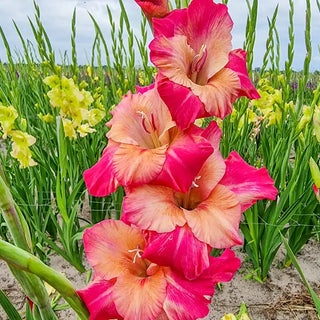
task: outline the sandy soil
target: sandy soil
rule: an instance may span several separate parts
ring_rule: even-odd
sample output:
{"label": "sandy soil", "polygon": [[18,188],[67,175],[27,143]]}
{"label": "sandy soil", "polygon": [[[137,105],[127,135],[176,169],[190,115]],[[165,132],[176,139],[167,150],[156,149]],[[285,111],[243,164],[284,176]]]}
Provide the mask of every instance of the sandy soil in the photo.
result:
{"label": "sandy soil", "polygon": [[[222,286],[222,290],[217,289],[210,308],[210,314],[204,319],[209,320],[219,320],[225,313],[232,312],[237,312],[242,302],[245,302],[252,320],[303,320],[317,320],[317,316],[310,297],[301,281],[297,272],[293,266],[283,269],[279,268],[280,262],[284,257],[284,250],[280,250],[280,252],[276,258],[268,279],[263,285],[255,281],[242,279],[249,273],[250,265],[248,262],[244,262],[232,281]],[[302,250],[298,256],[298,260],[307,279],[317,293],[320,294],[320,243],[311,240]],[[18,285],[11,275],[5,263],[0,262],[0,287],[14,304],[19,311],[23,312],[25,303],[25,298]],[[51,265],[57,270],[64,273],[71,281],[77,289],[84,287],[87,274],[81,274],[72,267],[59,256],[51,256]],[[75,313],[71,310],[65,310],[59,313],[59,319],[77,320]],[[8,320],[0,306],[0,320]],[[246,255],[240,252],[238,247],[237,254],[240,258],[245,259]]]}

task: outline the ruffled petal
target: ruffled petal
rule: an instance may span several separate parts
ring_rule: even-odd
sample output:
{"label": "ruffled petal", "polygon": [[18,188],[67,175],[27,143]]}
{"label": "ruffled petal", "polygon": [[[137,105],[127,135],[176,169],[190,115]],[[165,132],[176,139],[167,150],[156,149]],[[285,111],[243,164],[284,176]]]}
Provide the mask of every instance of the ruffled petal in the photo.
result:
{"label": "ruffled petal", "polygon": [[198,54],[202,45],[206,45],[208,57],[202,69],[205,71],[208,80],[226,65],[228,61],[228,55],[232,47],[231,40],[231,30],[233,26],[233,23],[231,19],[226,6],[221,4],[216,4],[211,0],[193,0],[188,8],[188,43]]}
{"label": "ruffled petal", "polygon": [[94,320],[119,319],[123,319],[119,314],[116,309],[115,305],[113,301],[112,292],[115,280],[108,281],[100,278],[97,279],[85,288],[77,291],[77,292],[85,304],[88,309],[90,313],[90,319]]}
{"label": "ruffled petal", "polygon": [[129,272],[125,272],[118,278],[113,290],[114,302],[118,311],[125,319],[154,320],[161,314],[163,307],[163,303],[165,299],[167,282],[164,276],[162,269],[159,269],[159,271],[148,277],[141,277],[134,275]]}
{"label": "ruffled petal", "polygon": [[198,207],[190,211],[184,209],[184,212],[187,222],[195,236],[200,240],[215,248],[221,249],[230,247],[238,244],[242,244],[242,240],[238,232],[241,215],[240,205],[235,194],[226,187],[219,184],[214,188],[208,199],[200,203]]}
{"label": "ruffled petal", "polygon": [[219,127],[216,121],[211,121],[207,128],[206,127],[201,135],[203,137],[209,141],[212,145],[215,151],[220,149],[220,142],[222,134],[222,132]]}
{"label": "ruffled petal", "polygon": [[229,53],[229,61],[226,67],[236,72],[240,80],[241,88],[239,91],[239,96],[245,96],[249,98],[250,99],[259,99],[260,97],[259,93],[257,91],[253,85],[249,77],[246,64],[246,55],[247,55],[246,51],[245,51],[241,49],[236,49],[238,50],[234,50]]}
{"label": "ruffled petal", "polygon": [[184,130],[190,126],[195,120],[195,119],[210,116],[205,112],[203,103],[199,99],[198,97],[194,95],[190,89],[174,82],[170,81],[168,78],[158,75],[157,78],[157,87],[161,98],[169,108],[172,118],[176,123],[180,130]]}
{"label": "ruffled petal", "polygon": [[155,231],[160,233],[165,232],[169,232],[175,229],[176,226],[183,226],[186,222],[182,209],[178,208],[174,202],[173,193],[175,192],[170,188],[159,186],[144,185],[140,187],[127,189],[127,194],[123,202],[123,211],[121,219],[127,223],[131,223],[142,229]]}
{"label": "ruffled petal", "polygon": [[198,174],[198,176],[195,182],[197,186],[192,189],[190,193],[191,200],[195,203],[199,203],[204,201],[208,198],[212,191],[216,186],[224,175],[225,174],[226,166],[223,158],[219,151],[215,149],[214,153],[208,158],[202,167]]}
{"label": "ruffled petal", "polygon": [[168,149],[165,162],[162,170],[160,174],[152,183],[154,184],[167,186],[178,191],[187,192],[203,164],[213,151],[211,144],[205,139],[199,136],[195,136],[185,133],[177,136]]}
{"label": "ruffled petal", "polygon": [[148,90],[143,90],[143,93],[132,94],[129,92],[127,96],[125,96],[112,112],[113,118],[106,124],[111,128],[107,135],[108,138],[119,143],[134,145],[149,149],[156,147],[151,134],[150,133],[152,128],[158,137],[175,125],[171,118],[170,112],[159,96],[157,90],[148,87]]}
{"label": "ruffled petal", "polygon": [[107,280],[117,277],[126,270],[130,270],[132,273],[137,274],[145,272],[146,267],[142,259],[138,259],[133,263],[135,252],[129,252],[129,250],[133,250],[138,248],[143,251],[145,245],[145,241],[139,229],[134,227],[130,227],[121,221],[109,220],[105,220],[85,230],[83,238],[86,255],[89,262],[98,276],[102,277]]}
{"label": "ruffled petal", "polygon": [[162,35],[168,38],[172,37],[176,34],[180,34],[181,30],[185,29],[187,25],[187,9],[181,9],[179,10],[174,10],[169,13],[165,18],[157,19],[159,18],[153,18],[152,20],[153,24],[154,36],[155,38],[160,36]]}
{"label": "ruffled petal", "polygon": [[[210,303],[210,299],[205,298],[202,294],[198,293],[203,289],[198,286],[203,285],[203,282],[198,280],[190,281],[186,280],[176,273],[168,271],[166,274],[167,283],[167,293],[166,298],[164,302],[164,309],[168,316],[170,320],[194,320],[205,317],[209,311],[208,304]],[[209,280],[208,283],[213,291],[213,286],[212,281]]]}
{"label": "ruffled petal", "polygon": [[206,110],[211,116],[215,116],[223,119],[227,115],[232,112],[232,105],[237,98],[240,88],[240,81],[236,73],[230,69],[224,68],[215,74],[209,81],[207,85],[201,86],[196,84],[192,84],[191,90],[195,95],[199,97],[200,101],[204,104]]}
{"label": "ruffled petal", "polygon": [[143,94],[144,93],[155,88],[155,83],[152,83],[151,85],[143,87],[137,86],[135,86],[137,93]]}
{"label": "ruffled petal", "polygon": [[120,184],[119,183],[115,176],[115,172],[113,166],[113,159],[114,153],[119,149],[119,145],[115,144],[111,144],[111,142],[109,139],[109,145],[104,151],[102,158],[91,168],[86,170],[83,175],[87,187],[90,194],[97,197],[101,197],[106,196],[115,191]]}
{"label": "ruffled petal", "polygon": [[137,146],[122,143],[114,154],[113,161],[114,171],[118,181],[123,185],[127,186],[134,185],[136,186],[148,183],[157,178],[157,177],[163,169],[164,164],[166,160],[167,145],[153,149],[143,149]]}
{"label": "ruffled petal", "polygon": [[158,68],[161,73],[172,81],[183,86],[190,87],[192,83],[188,76],[192,60],[196,53],[192,49],[187,42],[187,37],[182,35],[178,35],[168,39],[164,36],[160,36],[151,41],[149,46],[150,50],[150,59]]}
{"label": "ruffled petal", "polygon": [[210,257],[210,266],[205,272],[204,276],[212,277],[213,282],[216,284],[222,282],[229,282],[233,277],[235,272],[239,269],[241,264],[241,260],[235,256],[235,253],[230,249],[226,249],[220,257]]}
{"label": "ruffled petal", "polygon": [[213,153],[206,161],[203,165],[196,177],[195,184],[198,186],[191,189],[190,196],[190,200],[194,203],[199,203],[205,200],[209,196],[211,192],[225,174],[225,165],[224,160],[219,150],[220,145],[221,131],[215,121],[212,121],[207,128],[203,129],[198,127],[194,125],[191,125],[187,132],[199,135],[203,137],[210,142],[214,149]]}
{"label": "ruffled petal", "polygon": [[233,151],[225,161],[226,165],[226,172],[220,183],[225,186],[237,196],[241,205],[241,211],[243,212],[260,199],[266,199],[275,200],[278,190],[274,186],[274,182],[269,175],[266,168],[257,169],[247,164],[240,156],[237,152]]}
{"label": "ruffled petal", "polygon": [[143,257],[159,265],[170,266],[176,270],[183,273],[187,279],[196,279],[203,271],[209,267],[209,260],[208,255],[209,249],[207,245],[195,238],[190,228],[187,225],[183,227],[178,227],[173,231],[169,233],[163,233],[149,232],[148,234],[147,245],[144,252]]}

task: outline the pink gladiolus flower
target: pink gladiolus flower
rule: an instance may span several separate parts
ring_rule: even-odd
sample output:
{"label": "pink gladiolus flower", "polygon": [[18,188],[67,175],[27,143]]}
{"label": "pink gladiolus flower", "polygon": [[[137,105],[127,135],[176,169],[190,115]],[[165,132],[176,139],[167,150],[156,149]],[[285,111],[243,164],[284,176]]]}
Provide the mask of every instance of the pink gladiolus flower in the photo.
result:
{"label": "pink gladiolus flower", "polygon": [[106,124],[111,128],[107,135],[109,139],[107,147],[98,163],[84,172],[84,178],[90,194],[97,196],[105,196],[116,190],[119,185],[128,186],[139,186],[147,183],[160,184],[182,191],[187,191],[198,172],[203,164],[213,151],[210,142],[203,137],[195,135],[191,132],[178,130],[167,107],[160,98],[156,90],[151,88],[143,93],[132,94],[128,93],[112,113],[114,118]]}
{"label": "pink gladiolus flower", "polygon": [[158,320],[191,320],[201,318],[207,315],[210,298],[214,293],[214,284],[231,280],[234,273],[240,266],[240,261],[231,250],[226,250],[220,258],[210,257],[210,265],[197,280],[189,281],[169,267],[162,267],[144,258],[145,239],[138,228],[129,226],[121,221],[106,220],[85,231],[84,238],[84,245],[88,260],[94,271],[94,278],[87,288],[77,291],[90,311],[90,320],[121,319]]}
{"label": "pink gladiolus flower", "polygon": [[[232,152],[227,159],[223,160],[218,148],[221,135],[221,132],[216,123],[212,122],[208,128],[201,133],[214,145],[214,152],[204,164],[187,193],[178,192],[168,187],[147,185],[129,188],[123,203],[123,211],[122,220],[135,225],[142,229],[156,232],[151,242],[151,247],[146,249],[146,258],[155,259],[159,264],[165,255],[168,263],[173,264],[176,269],[183,272],[188,279],[194,279],[209,265],[206,256],[207,246],[220,249],[226,248],[243,243],[238,232],[241,214],[259,199],[275,199],[278,190],[273,186],[274,182],[265,168],[257,169],[247,164],[236,152]],[[184,260],[194,262],[193,266],[185,265]],[[185,245],[188,241],[190,249],[185,251]],[[185,256],[179,258],[180,252],[184,252]],[[177,242],[169,241],[165,239],[177,239]],[[193,130],[202,131],[198,128]]]}
{"label": "pink gladiolus flower", "polygon": [[225,5],[215,3],[211,0],[193,0],[187,9],[174,10],[169,15],[162,19],[153,19],[153,23],[155,38],[150,44],[151,55],[151,61],[159,68],[160,74],[157,79],[159,94],[169,108],[173,118],[180,129],[185,129],[198,118],[213,116],[223,118],[232,111],[232,105],[238,97],[245,96],[251,99],[261,98],[249,78],[246,66],[246,51],[239,49],[231,51],[231,31],[233,24]]}
{"label": "pink gladiolus flower", "polygon": [[167,15],[170,11],[168,0],[135,0],[136,2],[141,8],[144,13],[150,24],[151,26],[152,22],[152,18],[154,17],[158,18],[162,18]]}

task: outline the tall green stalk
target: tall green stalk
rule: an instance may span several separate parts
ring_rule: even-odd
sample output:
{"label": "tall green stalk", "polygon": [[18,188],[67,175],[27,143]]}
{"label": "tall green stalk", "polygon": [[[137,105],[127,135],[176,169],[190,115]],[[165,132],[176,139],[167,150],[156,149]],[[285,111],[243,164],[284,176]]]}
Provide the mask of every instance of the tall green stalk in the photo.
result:
{"label": "tall green stalk", "polygon": [[[44,285],[40,279],[35,275],[23,272],[19,270],[12,269],[15,276],[23,288],[25,292],[29,297],[38,307],[43,320],[56,320],[57,318],[51,307],[48,295]],[[15,245],[23,250],[28,251],[30,250],[26,239],[24,231],[17,212],[16,212],[11,194],[3,179],[2,174],[0,174],[0,206],[2,213],[12,237]],[[3,241],[1,248],[7,244],[7,243]]]}
{"label": "tall green stalk", "polygon": [[[7,262],[9,265],[32,274],[46,282],[56,289],[76,312],[81,320],[85,320],[89,319],[89,313],[81,298],[77,294],[70,281],[61,274],[46,265],[33,255],[2,240],[0,240],[0,258]],[[52,319],[43,317],[43,320],[47,320]]]}

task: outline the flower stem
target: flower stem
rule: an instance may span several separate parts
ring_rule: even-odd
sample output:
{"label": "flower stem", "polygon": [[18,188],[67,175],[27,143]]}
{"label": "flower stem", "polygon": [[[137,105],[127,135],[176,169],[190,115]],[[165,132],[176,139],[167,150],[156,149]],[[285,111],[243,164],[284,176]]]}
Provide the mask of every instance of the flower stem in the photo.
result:
{"label": "flower stem", "polygon": [[[76,292],[72,285],[70,281],[61,274],[43,263],[39,259],[28,252],[12,245],[0,239],[0,258],[4,260],[9,264],[14,267],[19,269],[33,274],[37,276],[41,279],[45,281],[57,290],[69,304],[76,312],[81,320],[85,320],[89,319],[89,313],[86,307],[81,299]],[[48,318],[43,318],[46,320]]]}
{"label": "flower stem", "polygon": [[[13,199],[9,189],[4,181],[4,176],[2,171],[0,169],[0,212],[2,212],[4,219],[16,246],[26,251],[30,251],[29,245],[25,235],[28,230],[24,230],[23,225],[23,217],[18,214],[15,208]],[[42,281],[36,276],[17,269],[12,266],[9,266],[11,271],[22,287],[26,295],[38,306],[40,314],[42,315],[42,319],[49,320],[58,320],[50,305],[49,297]]]}

